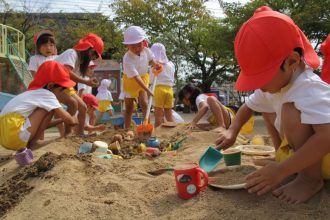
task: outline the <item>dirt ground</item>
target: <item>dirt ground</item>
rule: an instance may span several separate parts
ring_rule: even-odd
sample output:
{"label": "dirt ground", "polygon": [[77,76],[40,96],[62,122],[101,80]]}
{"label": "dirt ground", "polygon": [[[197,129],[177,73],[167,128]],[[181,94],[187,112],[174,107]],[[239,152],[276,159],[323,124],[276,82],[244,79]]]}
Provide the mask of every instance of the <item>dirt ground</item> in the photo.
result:
{"label": "dirt ground", "polygon": [[[58,140],[34,151],[34,162],[31,166],[21,167],[17,165],[12,155],[13,151],[8,151],[0,147],[0,219],[129,219],[257,219],[327,219],[330,212],[330,184],[326,183],[324,188],[307,203],[299,205],[290,205],[280,201],[269,194],[260,197],[249,194],[244,189],[236,190],[216,190],[208,187],[198,195],[188,200],[182,200],[177,196],[174,176],[172,172],[166,172],[158,176],[150,175],[148,171],[160,168],[165,168],[183,162],[197,162],[207,147],[213,144],[217,137],[216,133],[206,131],[196,130],[190,132],[186,131],[184,125],[180,125],[175,128],[162,128],[156,129],[154,134],[160,139],[162,143],[175,141],[185,136],[188,137],[179,150],[166,152],[153,156],[135,153],[134,146],[139,145],[138,141],[125,142],[123,148],[132,150],[131,153],[124,153],[128,159],[113,159],[109,160],[98,158],[89,154],[83,155],[77,154],[80,144],[86,141],[102,140],[109,143],[114,133],[120,132],[112,130],[102,135],[87,139],[75,138]],[[257,117],[254,132],[248,138],[256,134],[267,134],[261,117]],[[251,160],[258,157],[243,155],[242,164],[251,164]],[[51,138],[57,135],[48,133],[46,137]],[[182,115],[188,120],[192,115]],[[218,167],[224,167],[223,160]]]}

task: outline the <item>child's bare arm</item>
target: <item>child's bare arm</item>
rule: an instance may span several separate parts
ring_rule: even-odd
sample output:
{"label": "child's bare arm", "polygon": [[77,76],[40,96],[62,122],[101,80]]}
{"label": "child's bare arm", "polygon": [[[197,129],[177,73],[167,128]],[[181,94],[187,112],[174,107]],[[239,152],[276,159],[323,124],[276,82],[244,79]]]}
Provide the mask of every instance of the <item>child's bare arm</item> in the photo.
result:
{"label": "child's bare arm", "polygon": [[199,109],[196,115],[193,119],[191,123],[186,127],[189,129],[190,129],[194,128],[201,118],[205,115],[209,108],[208,107],[205,102],[201,102],[199,105]]}
{"label": "child's bare arm", "polygon": [[69,125],[77,125],[78,123],[77,119],[76,118],[72,116],[62,108],[58,108],[54,110],[54,114],[59,118],[63,120],[63,122]]}
{"label": "child's bare arm", "polygon": [[141,77],[138,75],[139,76],[135,76],[134,78],[139,85],[147,92],[149,96],[153,96],[152,92],[149,90],[149,89],[144,83]]}
{"label": "child's bare arm", "polygon": [[72,67],[67,65],[65,65],[66,68],[70,70],[70,72],[69,70],[71,80],[75,81],[73,82],[82,83],[93,87],[98,85],[98,80],[97,82],[96,78],[92,77],[89,79],[85,79],[74,73]]}
{"label": "child's bare arm", "polygon": [[319,125],[311,125],[315,133],[305,142],[301,148],[295,152],[295,154],[286,160],[280,163],[272,162],[261,164],[256,164],[264,166],[264,167],[250,174],[246,177],[247,183],[246,188],[248,188],[250,193],[256,192],[258,195],[262,195],[272,189],[276,186],[286,177],[292,174],[297,173],[321,160],[326,154],[330,152],[330,134],[329,136],[330,128],[330,124],[323,124]]}
{"label": "child's bare arm", "polygon": [[106,130],[107,126],[106,128],[106,125],[102,124],[102,125],[95,126],[89,125],[85,125],[84,130],[89,131],[87,132],[100,131],[100,132]]}
{"label": "child's bare arm", "polygon": [[236,115],[229,128],[221,133],[219,138],[216,141],[217,148],[220,149],[220,148],[225,149],[231,146],[235,143],[236,138],[241,128],[249,119],[252,115],[253,111],[245,104],[243,104],[238,111]]}

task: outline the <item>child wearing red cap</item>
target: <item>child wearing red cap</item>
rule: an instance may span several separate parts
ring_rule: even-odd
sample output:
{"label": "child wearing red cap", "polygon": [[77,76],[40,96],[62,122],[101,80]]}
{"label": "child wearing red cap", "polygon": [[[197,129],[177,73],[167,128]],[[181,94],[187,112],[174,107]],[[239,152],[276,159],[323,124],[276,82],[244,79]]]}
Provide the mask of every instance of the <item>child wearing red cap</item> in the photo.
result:
{"label": "child wearing red cap", "polygon": [[250,193],[261,195],[275,188],[287,177],[293,174],[298,173],[294,180],[273,191],[273,195],[289,203],[301,203],[307,200],[321,189],[323,185],[323,178],[330,177],[330,126],[330,86],[324,82],[312,71],[320,65],[319,58],[307,38],[299,28],[288,16],[274,11],[267,7],[260,7],[248,21],[243,24],[235,39],[235,53],[241,71],[235,85],[237,90],[242,91],[256,90],[238,112],[235,119],[228,130],[224,131],[216,142],[219,148],[226,149],[234,143],[241,127],[255,111],[262,113],[268,130],[276,150],[276,161],[256,161],[257,165],[264,167],[246,176],[246,187]]}
{"label": "child wearing red cap", "polygon": [[[55,125],[62,122],[72,125],[77,124],[77,120],[65,111],[60,104],[57,97],[64,93],[64,89],[75,85],[75,82],[71,81],[68,71],[61,65],[54,61],[46,61],[41,65],[37,71],[34,79],[30,84],[28,90],[16,96],[5,105],[0,114],[0,145],[11,150],[19,150],[26,147],[32,148],[36,142],[47,127]],[[59,118],[51,122],[51,120],[55,114]]]}
{"label": "child wearing red cap", "polygon": [[[91,60],[95,60],[98,58],[100,58],[104,48],[104,44],[101,38],[93,33],[89,33],[82,38],[72,49],[68,49],[56,58],[56,62],[57,61],[62,64],[70,70],[70,76],[72,80],[78,83],[82,83],[91,86],[95,86],[99,83],[94,76],[88,79],[84,78]],[[67,89],[67,93],[58,98],[62,103],[66,104],[68,108],[67,110],[71,115],[75,115],[78,109],[78,118],[79,124],[77,130],[77,135],[83,135],[87,108],[85,104],[82,99],[78,96],[73,88]],[[73,131],[67,126],[65,130],[66,135],[70,134]]]}
{"label": "child wearing red cap", "polygon": [[97,110],[99,106],[97,98],[94,95],[90,94],[84,94],[83,96],[83,100],[87,107],[87,112],[84,129],[90,133],[96,131],[101,131],[99,132],[106,130],[106,125],[102,124],[97,126],[93,126],[95,125],[90,123],[91,122],[90,120],[95,114],[95,110]]}
{"label": "child wearing red cap", "polygon": [[329,34],[326,39],[321,45],[320,49],[323,55],[323,62],[321,75],[321,79],[330,84],[330,34]]}
{"label": "child wearing red cap", "polygon": [[33,76],[34,76],[37,70],[42,63],[48,60],[52,60],[56,59],[57,55],[56,54],[56,44],[54,35],[51,31],[47,30],[43,30],[35,34],[34,39],[34,43],[36,46],[36,54],[30,58],[29,62],[29,66],[28,68],[31,72]]}
{"label": "child wearing red cap", "polygon": [[[203,94],[199,88],[190,83],[182,88],[179,92],[178,98],[186,105],[190,107],[192,111],[197,112],[196,116],[194,117],[192,121],[187,127],[188,129],[192,129],[198,126],[203,129],[209,129],[210,125],[223,128],[228,128],[231,122],[231,113],[216,97],[212,96],[208,96],[207,94]],[[203,124],[197,124],[203,117],[209,123]]]}
{"label": "child wearing red cap", "polygon": [[148,69],[149,65],[156,66],[160,65],[154,61],[154,57],[150,49],[146,47],[146,35],[144,31],[141,27],[135,26],[130,26],[124,33],[124,40],[123,44],[127,45],[128,50],[125,54],[123,58],[123,90],[125,98],[125,110],[124,114],[125,122],[125,128],[129,128],[131,124],[131,117],[133,113],[134,107],[134,99],[138,98],[139,104],[142,109],[143,117],[145,117],[147,109],[147,99],[148,95],[154,96],[148,87],[149,83],[149,78]]}

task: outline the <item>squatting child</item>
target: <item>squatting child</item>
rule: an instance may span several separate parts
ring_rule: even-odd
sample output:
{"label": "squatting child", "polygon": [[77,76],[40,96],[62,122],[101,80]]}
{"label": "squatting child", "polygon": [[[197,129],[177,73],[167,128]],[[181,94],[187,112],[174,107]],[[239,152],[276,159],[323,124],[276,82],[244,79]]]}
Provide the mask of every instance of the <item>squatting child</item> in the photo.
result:
{"label": "squatting child", "polygon": [[[75,86],[75,82],[70,79],[69,73],[64,66],[54,61],[45,61],[38,69],[33,80],[29,85],[28,90],[16,96],[5,105],[0,114],[0,145],[11,150],[20,150],[25,147],[32,148],[43,133],[45,129],[58,123],[64,122],[70,125],[77,125],[77,120],[64,110],[58,100],[57,97],[64,93],[66,88]],[[51,121],[54,115],[57,116],[57,120]]]}
{"label": "squatting child", "polygon": [[235,54],[241,70],[235,86],[238,91],[250,91],[255,90],[238,112],[235,119],[228,129],[222,133],[216,142],[219,148],[225,149],[234,143],[240,128],[255,111],[263,113],[268,131],[271,137],[276,150],[276,161],[258,161],[255,163],[264,167],[250,174],[246,178],[247,182],[246,186],[249,192],[261,195],[275,188],[288,176],[297,173],[295,179],[273,191],[273,195],[288,203],[301,203],[307,200],[323,187],[323,178],[330,177],[330,126],[330,86],[324,82],[312,71],[320,65],[319,58],[307,38],[290,17],[264,6],[257,9],[254,15],[242,25],[235,39]]}

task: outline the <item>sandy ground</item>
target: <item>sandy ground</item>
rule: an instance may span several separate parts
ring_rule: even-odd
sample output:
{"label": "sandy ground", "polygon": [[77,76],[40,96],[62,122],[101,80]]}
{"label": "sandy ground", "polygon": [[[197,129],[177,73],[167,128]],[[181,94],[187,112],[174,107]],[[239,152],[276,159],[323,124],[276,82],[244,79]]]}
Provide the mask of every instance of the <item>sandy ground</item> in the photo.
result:
{"label": "sandy ground", "polygon": [[[119,132],[110,131],[102,135],[83,140],[79,138],[64,139],[51,143],[46,146],[34,151],[35,161],[31,166],[19,167],[12,156],[12,152],[0,147],[0,219],[7,219],[148,219],[268,219],[327,219],[330,212],[330,185],[326,184],[324,188],[307,203],[299,205],[290,205],[280,201],[269,194],[259,197],[248,194],[246,190],[215,190],[208,187],[198,195],[188,200],[182,200],[177,196],[173,172],[166,172],[157,176],[149,175],[147,171],[174,165],[183,162],[197,162],[202,154],[208,146],[213,144],[217,137],[217,133],[197,130],[188,133],[184,128],[184,124],[173,128],[164,128],[156,129],[155,134],[163,143],[175,141],[187,135],[188,139],[184,142],[182,147],[177,151],[164,152],[157,156],[149,156],[145,154],[126,154],[127,159],[117,159],[107,160],[88,155],[77,155],[79,145],[85,141],[101,140],[109,142],[114,134]],[[261,118],[257,117],[254,134],[265,134],[266,132]],[[123,143],[133,151],[140,140]],[[251,159],[257,157],[243,156],[242,164],[251,164]],[[183,115],[188,121],[192,115]],[[218,167],[225,167],[222,161]],[[46,137],[55,137],[54,133]]]}

